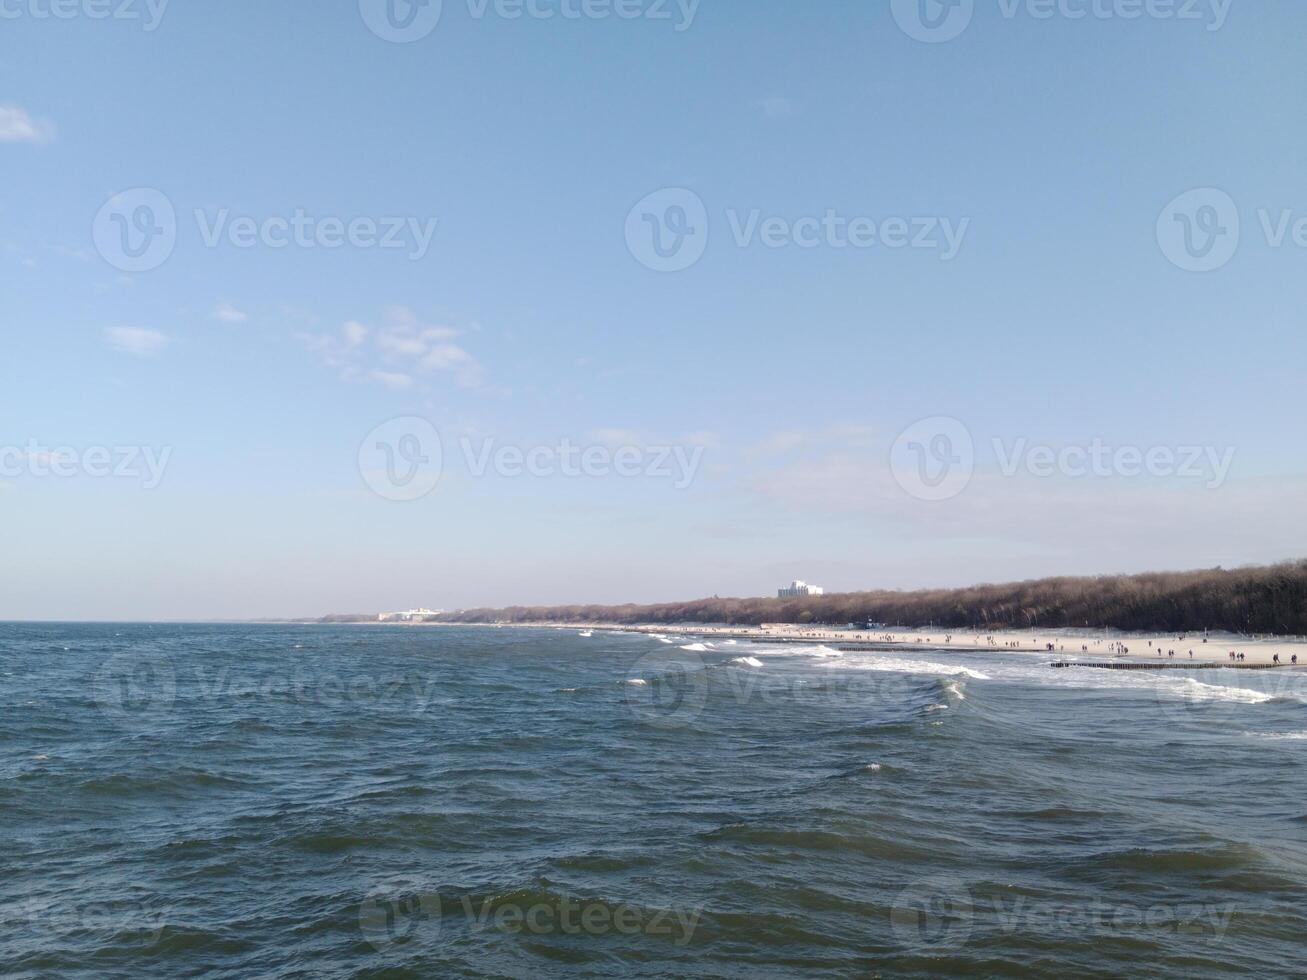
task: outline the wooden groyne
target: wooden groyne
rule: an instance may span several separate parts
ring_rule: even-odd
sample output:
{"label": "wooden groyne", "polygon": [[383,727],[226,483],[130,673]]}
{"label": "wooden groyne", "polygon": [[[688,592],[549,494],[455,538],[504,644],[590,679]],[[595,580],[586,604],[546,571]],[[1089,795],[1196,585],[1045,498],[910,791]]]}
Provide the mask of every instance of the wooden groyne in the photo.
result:
{"label": "wooden groyne", "polygon": [[1086,662],[1061,661],[1050,664],[1055,668],[1065,668],[1076,667],[1118,670],[1167,670],[1224,669],[1255,670],[1275,669],[1290,666],[1285,664],[1189,662],[1168,662],[1164,663],[1144,662]]}

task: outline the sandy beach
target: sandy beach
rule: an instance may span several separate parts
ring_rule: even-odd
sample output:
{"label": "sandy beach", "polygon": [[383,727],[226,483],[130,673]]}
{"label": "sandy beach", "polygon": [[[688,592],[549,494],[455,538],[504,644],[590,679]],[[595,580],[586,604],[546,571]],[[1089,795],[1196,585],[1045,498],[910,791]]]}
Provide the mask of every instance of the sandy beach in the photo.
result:
{"label": "sandy beach", "polygon": [[[517,624],[571,630],[591,630],[693,637],[714,637],[763,642],[810,642],[836,645],[871,644],[895,647],[927,646],[968,651],[991,650],[1048,653],[1053,660],[1078,662],[1149,661],[1179,665],[1254,666],[1275,665],[1277,656],[1282,667],[1307,667],[1307,637],[1247,637],[1221,633],[1153,634],[1077,629],[1034,630],[1007,630],[990,633],[928,629],[889,628],[878,630],[767,624],[760,627],[644,624],[636,625],[557,623]],[[1232,661],[1230,653],[1243,654],[1243,660]]]}

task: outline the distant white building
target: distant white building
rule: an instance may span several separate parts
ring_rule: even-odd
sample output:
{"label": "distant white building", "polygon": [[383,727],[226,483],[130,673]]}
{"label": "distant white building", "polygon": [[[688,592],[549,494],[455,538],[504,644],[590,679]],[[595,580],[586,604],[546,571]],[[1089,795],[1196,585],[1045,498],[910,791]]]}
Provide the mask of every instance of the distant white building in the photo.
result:
{"label": "distant white building", "polygon": [[399,612],[384,613],[378,614],[378,621],[382,622],[399,621],[405,622],[430,616],[438,615],[444,610],[435,610],[424,608],[417,608]]}
{"label": "distant white building", "polygon": [[820,587],[806,583],[800,580],[794,580],[789,587],[783,587],[778,590],[778,598],[794,598],[824,595],[824,589]]}

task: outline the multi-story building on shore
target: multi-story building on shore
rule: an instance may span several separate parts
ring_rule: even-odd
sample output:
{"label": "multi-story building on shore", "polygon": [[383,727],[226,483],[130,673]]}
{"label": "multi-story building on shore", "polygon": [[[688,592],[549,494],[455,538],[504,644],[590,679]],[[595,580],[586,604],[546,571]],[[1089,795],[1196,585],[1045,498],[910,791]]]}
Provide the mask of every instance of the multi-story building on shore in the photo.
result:
{"label": "multi-story building on shore", "polygon": [[789,586],[778,589],[778,598],[795,598],[824,595],[824,589],[820,587],[806,583],[800,580],[794,580]]}

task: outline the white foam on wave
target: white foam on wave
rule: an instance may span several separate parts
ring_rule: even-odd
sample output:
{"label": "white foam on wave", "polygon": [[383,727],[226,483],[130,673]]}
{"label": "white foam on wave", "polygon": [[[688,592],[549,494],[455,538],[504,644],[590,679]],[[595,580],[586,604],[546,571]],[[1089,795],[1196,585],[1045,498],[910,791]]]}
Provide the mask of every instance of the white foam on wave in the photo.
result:
{"label": "white foam on wave", "polygon": [[648,684],[647,680],[639,678],[626,680],[626,684],[632,686],[644,686]]}
{"label": "white foam on wave", "polygon": [[1247,737],[1253,737],[1271,740],[1307,740],[1307,731],[1278,733],[1272,732],[1257,732],[1247,731],[1242,734]]}
{"label": "white foam on wave", "polygon": [[1224,701],[1251,704],[1265,703],[1275,699],[1275,695],[1265,693],[1240,687],[1208,684],[1192,678],[1183,678],[1176,682],[1169,684],[1178,695],[1190,700],[1201,700]]}
{"label": "white foam on wave", "polygon": [[905,659],[888,657],[870,657],[854,661],[846,660],[844,666],[853,669],[932,675],[937,676],[960,676],[980,680],[991,680],[990,676],[972,668],[959,664],[943,664],[930,661]]}
{"label": "white foam on wave", "polygon": [[758,668],[763,666],[762,662],[756,658],[748,656],[734,658],[730,663],[742,665]]}
{"label": "white foam on wave", "polygon": [[709,647],[702,643],[694,643],[680,646],[680,649],[693,652],[708,652]]}
{"label": "white foam on wave", "polygon": [[654,634],[653,638],[662,643],[667,644],[672,644],[674,641],[670,638],[666,636]]}
{"label": "white foam on wave", "polygon": [[863,768],[867,771],[876,772],[881,771],[882,765],[879,763],[872,762]]}

